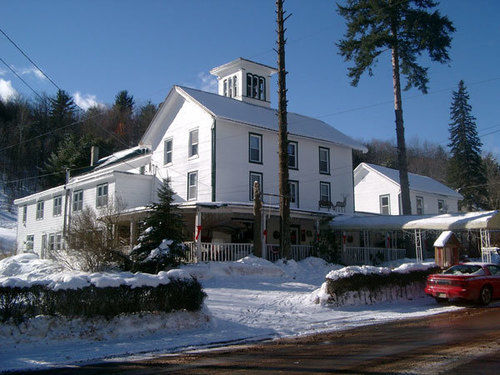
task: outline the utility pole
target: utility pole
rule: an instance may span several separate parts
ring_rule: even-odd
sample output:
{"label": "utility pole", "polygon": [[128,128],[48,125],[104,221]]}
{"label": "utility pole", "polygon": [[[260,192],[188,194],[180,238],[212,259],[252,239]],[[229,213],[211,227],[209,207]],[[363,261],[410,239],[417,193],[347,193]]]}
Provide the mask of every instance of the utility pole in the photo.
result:
{"label": "utility pole", "polygon": [[276,0],[277,12],[277,28],[278,39],[277,44],[278,50],[276,51],[278,55],[277,59],[278,69],[278,96],[279,100],[278,109],[279,135],[279,185],[280,207],[280,248],[285,259],[289,259],[291,251],[290,234],[290,206],[288,177],[289,179],[288,161],[287,117],[286,81],[285,58],[285,47],[286,41],[284,37],[285,30],[284,23],[290,16],[284,17],[283,0]]}

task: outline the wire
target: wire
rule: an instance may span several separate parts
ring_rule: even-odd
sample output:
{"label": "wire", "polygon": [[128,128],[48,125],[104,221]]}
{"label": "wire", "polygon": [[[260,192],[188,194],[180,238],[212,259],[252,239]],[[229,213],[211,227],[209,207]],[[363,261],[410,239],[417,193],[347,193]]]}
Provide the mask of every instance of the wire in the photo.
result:
{"label": "wire", "polygon": [[9,69],[13,72],[12,73],[16,75],[17,77],[18,78],[38,97],[43,100],[43,98],[27,83],[15,70],[0,57],[0,61]]}
{"label": "wire", "polygon": [[60,87],[40,68],[14,41],[0,28],[0,32],[20,51],[36,68],[37,69],[58,89],[62,91]]}

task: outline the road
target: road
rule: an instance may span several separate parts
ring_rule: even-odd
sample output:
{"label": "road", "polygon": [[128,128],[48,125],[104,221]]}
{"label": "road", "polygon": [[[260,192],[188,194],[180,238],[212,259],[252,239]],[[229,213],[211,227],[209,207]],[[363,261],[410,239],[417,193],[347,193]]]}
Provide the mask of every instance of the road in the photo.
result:
{"label": "road", "polygon": [[163,356],[147,360],[115,363],[103,363],[79,367],[37,372],[37,374],[200,374],[265,374],[269,373],[304,374],[472,374],[500,374],[500,304],[487,308],[467,308],[463,310],[420,318],[364,327],[345,331],[327,333],[304,337],[279,340],[260,344],[176,355]]}

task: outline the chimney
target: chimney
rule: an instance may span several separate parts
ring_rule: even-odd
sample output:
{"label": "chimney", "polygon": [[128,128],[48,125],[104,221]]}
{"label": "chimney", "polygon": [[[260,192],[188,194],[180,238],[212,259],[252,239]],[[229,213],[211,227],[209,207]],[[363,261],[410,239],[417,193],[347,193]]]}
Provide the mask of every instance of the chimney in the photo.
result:
{"label": "chimney", "polygon": [[99,147],[97,146],[92,146],[91,149],[91,157],[90,166],[95,166],[97,162],[99,159]]}

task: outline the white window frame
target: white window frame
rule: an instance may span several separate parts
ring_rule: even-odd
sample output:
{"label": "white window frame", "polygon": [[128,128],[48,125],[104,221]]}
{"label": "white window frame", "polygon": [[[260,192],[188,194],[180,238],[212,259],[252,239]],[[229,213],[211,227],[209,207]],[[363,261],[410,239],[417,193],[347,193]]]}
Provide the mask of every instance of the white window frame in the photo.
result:
{"label": "white window frame", "polygon": [[[198,187],[198,171],[192,171],[187,173],[187,199],[188,201],[195,200],[197,199]],[[191,179],[193,175],[194,177],[194,183],[193,185]]]}
{"label": "white window frame", "polygon": [[[288,157],[288,165],[289,169],[299,170],[298,169],[298,142],[294,141],[290,141],[289,140],[287,149]],[[294,153],[292,155],[290,152],[290,145],[294,149]]]}
{"label": "white window frame", "polygon": [[[330,182],[320,181],[320,201],[327,202],[331,202],[331,186]],[[325,186],[328,188],[328,192],[327,199],[323,199],[325,196],[321,193],[323,193],[322,190],[323,186]]]}
{"label": "white window frame", "polygon": [[[197,128],[195,129],[190,130],[189,135],[189,140],[188,157],[190,158],[197,157],[199,152],[199,129]],[[196,141],[194,141],[194,134],[196,134]]]}
{"label": "white window frame", "polygon": [[247,77],[247,97],[259,100],[266,101],[266,81],[265,77],[260,76],[249,73],[245,76]]}
{"label": "white window frame", "polygon": [[44,201],[42,200],[38,201],[37,200],[36,207],[36,220],[43,220],[44,216]]}
{"label": "white window frame", "polygon": [[259,183],[261,193],[263,190],[263,173],[259,172],[250,171],[249,174],[249,200],[252,201],[254,200],[254,193],[253,189],[254,181],[258,181]]}
{"label": "white window frame", "polygon": [[74,212],[78,212],[83,210],[83,190],[78,190],[73,192],[73,196],[72,211]]}
{"label": "white window frame", "polygon": [[[423,215],[424,213],[424,198],[421,196],[416,196],[416,214],[419,215]],[[420,205],[419,203],[420,201]],[[420,209],[420,213],[419,211]]]}
{"label": "white window frame", "polygon": [[[261,164],[263,163],[262,158],[263,160],[263,139],[262,134],[254,133],[249,133],[249,162],[252,163]],[[254,148],[252,148],[252,139],[257,139],[258,141],[258,149]],[[252,150],[257,150],[258,152],[258,159],[256,159],[252,158]]]}
{"label": "white window frame", "polygon": [[62,212],[62,195],[58,195],[53,198],[53,216],[60,216]]}
{"label": "white window frame", "polygon": [[25,245],[26,251],[34,251],[34,235],[27,235]]}
{"label": "white window frame", "polygon": [[[445,204],[445,200],[443,199],[438,199],[437,201],[438,209],[438,213],[441,214],[447,213],[447,210]],[[441,202],[441,208],[439,207],[440,205]]]}
{"label": "white window frame", "polygon": [[233,78],[233,97],[237,97],[238,95],[237,96],[238,91],[236,90],[238,90],[237,81],[237,75],[234,75]]}
{"label": "white window frame", "polygon": [[25,224],[26,224],[27,218],[27,207],[28,209],[27,205],[25,205],[23,206],[22,215],[22,223]]}
{"label": "white window frame", "polygon": [[[164,165],[167,165],[172,163],[173,159],[173,138],[168,138],[164,140]],[[169,143],[170,145],[170,151],[167,146]]]}
{"label": "white window frame", "polygon": [[[293,180],[288,180],[289,185],[290,197],[290,206],[295,208],[299,208],[299,181]],[[293,190],[295,191],[295,194],[293,194]],[[293,185],[293,189],[292,188]]]}
{"label": "white window frame", "polygon": [[97,185],[96,190],[96,207],[99,208],[107,206],[108,202],[109,190],[108,183],[104,183],[104,184]]}
{"label": "white window frame", "polygon": [[[319,159],[319,173],[322,174],[330,175],[330,169],[331,171],[330,164],[330,149],[326,147],[321,147],[320,145],[319,150],[319,155],[318,153]],[[326,161],[322,160],[322,151],[327,153],[326,154]],[[322,170],[322,162],[324,163],[326,162],[326,170]]]}
{"label": "white window frame", "polygon": [[[389,215],[391,214],[390,195],[391,194],[384,194],[379,196],[379,202],[380,210],[380,214],[385,215]],[[383,203],[383,199],[384,199],[387,198],[387,203],[385,206]],[[384,212],[384,208],[388,209],[387,210],[387,212]]]}

